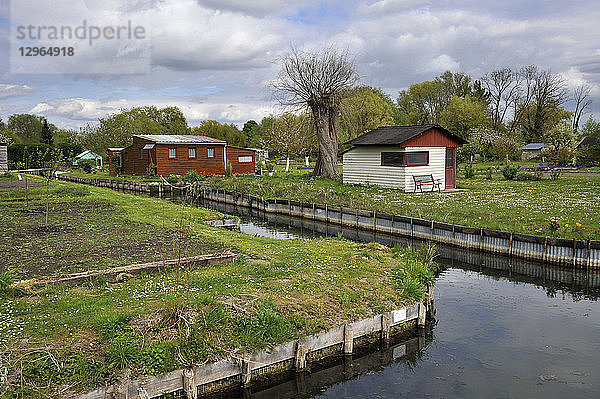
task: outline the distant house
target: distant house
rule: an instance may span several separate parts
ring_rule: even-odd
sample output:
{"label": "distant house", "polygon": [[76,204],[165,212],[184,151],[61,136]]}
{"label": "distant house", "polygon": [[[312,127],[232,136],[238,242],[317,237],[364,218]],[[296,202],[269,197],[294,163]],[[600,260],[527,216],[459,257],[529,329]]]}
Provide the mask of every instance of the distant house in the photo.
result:
{"label": "distant house", "polygon": [[522,147],[521,160],[528,160],[536,157],[540,155],[544,149],[550,148],[553,144],[545,143],[529,143]]}
{"label": "distant house", "polygon": [[343,153],[343,182],[355,184],[371,184],[400,189],[407,191],[413,191],[415,187],[413,176],[430,175],[435,179],[440,181],[442,189],[456,188],[456,149],[463,146],[465,140],[438,125],[418,125],[414,126],[398,126],[380,127],[370,131],[346,143],[354,146]]}
{"label": "distant house", "polygon": [[575,150],[579,150],[585,147],[591,148],[593,147],[600,146],[600,137],[594,136],[587,136],[582,139],[580,143],[576,146]]}
{"label": "distant house", "polygon": [[110,162],[110,174],[115,175],[119,166],[123,174],[136,175],[143,175],[148,174],[150,165],[155,165],[157,175],[167,176],[172,175],[183,175],[191,171],[206,175],[224,175],[228,163],[232,166],[232,174],[255,174],[255,154],[253,150],[230,146],[224,141],[205,136],[185,135],[133,135],[133,144],[124,148],[107,148]]}
{"label": "distant house", "polygon": [[78,161],[81,160],[90,160],[94,162],[99,169],[103,166],[103,161],[102,156],[99,155],[95,153],[90,150],[86,150],[75,157],[73,161],[73,165],[78,165]]}

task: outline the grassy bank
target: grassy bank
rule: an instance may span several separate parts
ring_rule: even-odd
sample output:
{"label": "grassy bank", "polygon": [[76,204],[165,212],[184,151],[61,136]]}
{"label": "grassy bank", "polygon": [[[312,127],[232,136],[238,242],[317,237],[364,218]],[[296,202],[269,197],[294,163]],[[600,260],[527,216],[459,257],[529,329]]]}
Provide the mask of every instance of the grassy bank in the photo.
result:
{"label": "grassy bank", "polygon": [[[561,176],[557,181],[546,178],[539,181],[508,181],[503,179],[501,173],[493,172],[491,181],[482,173],[476,174],[475,178],[465,179],[461,169],[457,184],[464,191],[416,194],[373,186],[344,185],[339,181],[323,179],[312,179],[306,175],[300,176],[281,173],[271,177],[265,176],[261,177],[251,176],[223,178],[210,178],[207,183],[214,188],[233,190],[260,196],[264,198],[287,198],[302,201],[344,206],[453,223],[476,227],[483,227],[522,233],[574,238],[600,239],[600,176]],[[550,218],[557,219],[559,226],[550,224]]]}
{"label": "grassy bank", "polygon": [[[361,244],[333,238],[310,240],[273,240],[215,228],[204,222],[213,215],[210,211],[187,207],[151,198],[130,196],[105,189],[57,182],[52,184],[50,225],[42,229],[41,215],[43,187],[33,187],[30,192],[32,212],[25,211],[24,188],[0,189],[0,199],[3,231],[21,244],[3,248],[6,259],[15,256],[23,263],[36,256],[34,251],[23,254],[30,232],[22,239],[15,232],[23,226],[40,231],[31,241],[47,240],[46,245],[64,244],[44,252],[47,259],[63,264],[62,269],[69,270],[70,258],[63,258],[69,233],[63,230],[72,224],[80,239],[68,244],[96,265],[105,266],[105,256],[116,262],[137,261],[141,258],[155,256],[157,242],[170,243],[174,255],[189,256],[199,245],[203,250],[227,249],[240,254],[237,262],[199,269],[177,268],[131,278],[113,284],[99,277],[77,287],[44,287],[35,292],[23,292],[8,288],[9,274],[0,269],[0,364],[8,370],[8,377],[0,379],[0,397],[57,397],[69,392],[84,391],[105,383],[114,382],[129,369],[133,377],[157,373],[240,354],[384,311],[413,302],[424,295],[426,283],[433,279],[431,258],[424,252],[393,250],[374,244]],[[110,243],[127,248],[138,248],[122,257],[110,251],[91,254],[92,247],[111,248],[105,236],[95,231],[110,231]],[[36,271],[32,261],[30,275],[47,271]],[[89,226],[87,233],[80,231],[87,222]]]}

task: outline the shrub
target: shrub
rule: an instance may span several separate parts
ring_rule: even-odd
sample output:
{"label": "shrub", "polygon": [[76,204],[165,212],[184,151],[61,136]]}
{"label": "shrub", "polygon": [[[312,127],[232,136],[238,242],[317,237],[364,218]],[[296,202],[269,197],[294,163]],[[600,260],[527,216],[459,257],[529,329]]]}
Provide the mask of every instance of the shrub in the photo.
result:
{"label": "shrub", "polygon": [[513,180],[520,181],[535,181],[540,179],[536,176],[536,175],[525,172],[519,172],[515,177],[515,179]]}
{"label": "shrub", "polygon": [[467,164],[465,167],[465,178],[469,179],[474,177],[475,173],[473,166],[471,163],[467,163]]}
{"label": "shrub", "polygon": [[149,176],[156,176],[157,174],[157,167],[154,163],[150,163],[147,168],[146,174]]}
{"label": "shrub", "polygon": [[231,177],[233,175],[232,166],[230,162],[227,162],[225,172],[225,176],[227,177]]}
{"label": "shrub", "polygon": [[489,167],[486,172],[486,179],[488,180],[492,180],[492,175],[493,169],[490,167]]}
{"label": "shrub", "polygon": [[514,180],[516,177],[518,172],[518,168],[516,166],[509,164],[507,164],[502,170],[503,177],[507,180]]}
{"label": "shrub", "polygon": [[562,171],[561,170],[557,168],[552,168],[550,172],[551,179],[556,181],[556,179],[557,181],[562,173]]}
{"label": "shrub", "polygon": [[575,154],[573,150],[569,148],[560,148],[558,151],[556,160],[557,164],[561,166],[565,166],[573,163],[573,161],[575,158]]}
{"label": "shrub", "polygon": [[183,176],[183,180],[186,182],[191,183],[200,181],[204,179],[204,176],[200,174],[196,171],[192,170]]}
{"label": "shrub", "polygon": [[140,346],[134,333],[128,332],[114,338],[106,349],[106,356],[110,366],[119,369],[123,369],[128,367],[133,363],[138,360],[140,350]]}
{"label": "shrub", "polygon": [[77,166],[81,168],[85,173],[91,173],[93,169],[96,165],[94,161],[87,159],[81,159],[77,161]]}
{"label": "shrub", "polygon": [[172,347],[164,343],[158,344],[151,344],[145,347],[140,356],[140,362],[142,365],[143,372],[147,374],[156,374],[163,373],[172,368],[176,368],[176,357]]}
{"label": "shrub", "polygon": [[591,147],[585,146],[578,151],[576,155],[575,161],[577,166],[585,166],[589,167],[596,166],[600,166],[600,145]]}

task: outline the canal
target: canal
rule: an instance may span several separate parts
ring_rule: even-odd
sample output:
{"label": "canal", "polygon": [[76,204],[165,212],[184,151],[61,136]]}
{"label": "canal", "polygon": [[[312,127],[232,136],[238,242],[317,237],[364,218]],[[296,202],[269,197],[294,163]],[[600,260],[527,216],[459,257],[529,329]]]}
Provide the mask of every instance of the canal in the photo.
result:
{"label": "canal", "polygon": [[[425,338],[409,352],[403,349],[399,357],[393,347],[348,360],[326,372],[324,380],[317,372],[304,389],[299,389],[297,380],[250,394],[246,392],[244,397],[267,398],[421,398],[588,398],[600,396],[600,309],[597,302],[600,292],[600,273],[552,267],[438,245],[440,269],[435,286],[436,317]],[[204,202],[204,206],[242,218],[241,230],[249,234],[284,239],[309,239],[319,236],[339,236],[363,242],[377,241],[386,245],[421,245],[406,239],[350,229],[340,231],[339,227],[212,202]],[[225,397],[243,397],[228,392]]]}

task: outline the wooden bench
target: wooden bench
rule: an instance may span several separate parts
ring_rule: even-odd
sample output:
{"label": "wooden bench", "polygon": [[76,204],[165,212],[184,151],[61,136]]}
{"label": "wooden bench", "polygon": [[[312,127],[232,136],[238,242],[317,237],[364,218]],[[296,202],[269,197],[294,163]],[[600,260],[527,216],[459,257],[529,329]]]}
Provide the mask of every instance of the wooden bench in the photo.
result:
{"label": "wooden bench", "polygon": [[423,190],[423,185],[431,185],[431,189],[432,193],[436,187],[440,193],[441,191],[441,179],[435,179],[431,173],[427,175],[412,175],[415,184],[414,191],[416,193],[418,188],[422,194]]}

